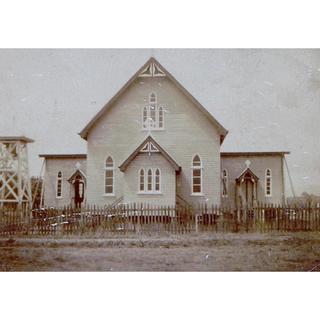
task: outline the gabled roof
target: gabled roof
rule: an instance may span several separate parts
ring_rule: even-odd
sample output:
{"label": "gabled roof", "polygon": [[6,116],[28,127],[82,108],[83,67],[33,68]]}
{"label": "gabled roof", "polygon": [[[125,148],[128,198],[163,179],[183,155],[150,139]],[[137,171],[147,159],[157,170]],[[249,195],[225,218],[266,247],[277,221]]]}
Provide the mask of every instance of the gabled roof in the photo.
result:
{"label": "gabled roof", "polygon": [[253,172],[250,168],[246,168],[236,179],[236,181],[241,181],[244,177],[244,176],[248,174],[256,181],[260,180],[259,179]]}
{"label": "gabled roof", "polygon": [[82,170],[78,169],[70,176],[70,177],[67,181],[71,183],[72,183],[74,179],[75,179],[77,175],[79,175],[83,178],[82,179],[86,180],[86,176],[84,172]]}
{"label": "gabled roof", "polygon": [[[170,163],[175,170],[175,171],[180,172],[181,168],[176,162],[151,136],[148,136],[131,154],[119,167],[120,171],[124,172],[127,168],[128,166],[134,159],[139,153],[150,152],[150,153],[154,152],[158,152],[162,154],[166,160]],[[152,149],[146,150],[146,146],[148,146],[149,143]]]}
{"label": "gabled roof", "polygon": [[46,158],[51,158],[56,159],[61,158],[59,159],[76,158],[84,158],[84,159],[88,156],[85,154],[39,154],[39,157]]}
{"label": "gabled roof", "polygon": [[7,142],[17,141],[21,141],[27,143],[33,143],[34,141],[34,140],[29,138],[25,136],[0,136],[0,141]]}
{"label": "gabled roof", "polygon": [[172,81],[176,87],[186,95],[198,108],[216,127],[220,135],[221,144],[228,132],[206,109],[206,108],[201,105],[199,101],[194,98],[159,62],[155,58],[151,57],[123,86],[109,101],[91,120],[82,130],[79,134],[82,138],[86,140],[88,133],[93,126],[100,117],[107,111],[118,98],[138,77],[166,77]]}
{"label": "gabled roof", "polygon": [[224,156],[282,156],[291,153],[288,151],[268,151],[264,152],[221,152],[221,156],[223,157]]}

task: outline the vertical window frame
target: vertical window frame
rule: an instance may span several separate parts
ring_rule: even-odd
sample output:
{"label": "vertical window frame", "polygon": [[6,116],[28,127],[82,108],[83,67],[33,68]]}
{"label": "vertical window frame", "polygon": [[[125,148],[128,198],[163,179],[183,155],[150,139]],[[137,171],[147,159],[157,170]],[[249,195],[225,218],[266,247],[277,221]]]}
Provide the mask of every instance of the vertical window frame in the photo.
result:
{"label": "vertical window frame", "polygon": [[222,172],[222,196],[223,198],[227,198],[228,196],[228,173],[227,169],[223,169]]}
{"label": "vertical window frame", "polygon": [[[145,191],[146,182],[145,179],[146,175],[145,174],[145,170],[146,169],[142,168],[139,171],[139,189],[138,189],[140,193],[146,192]],[[142,181],[141,179],[142,177]],[[141,187],[142,185],[142,189]]]}
{"label": "vertical window frame", "polygon": [[[154,192],[159,193],[161,192],[161,170],[158,168],[157,167],[154,171]],[[157,184],[158,186],[158,191],[157,188]],[[157,173],[158,171],[158,175]]]}
{"label": "vertical window frame", "polygon": [[148,128],[148,122],[149,114],[149,110],[148,106],[144,106],[142,110],[142,126],[143,130],[147,130]]}
{"label": "vertical window frame", "polygon": [[158,122],[157,115],[158,111],[157,104],[157,96],[155,92],[151,92],[149,95],[149,116],[152,121],[153,121],[152,126],[149,127],[153,129],[154,129],[158,127]]}
{"label": "vertical window frame", "polygon": [[158,111],[158,128],[160,129],[164,129],[164,110],[162,106],[159,106]]}
{"label": "vertical window frame", "polygon": [[[151,193],[153,192],[153,185],[154,181],[153,176],[153,171],[150,167],[147,171],[147,177],[146,192]],[[149,179],[150,177],[151,181],[149,181]],[[149,188],[150,185],[150,190]]]}
{"label": "vertical window frame", "polygon": [[[270,198],[271,196],[272,198],[272,170],[269,168],[267,168],[265,172],[265,196]],[[268,182],[269,184],[269,191],[268,188]]]}
{"label": "vertical window frame", "polygon": [[[147,167],[149,168],[143,168],[141,167],[138,171],[138,194],[144,194],[148,195],[157,194],[161,194],[161,172],[160,168],[153,168]],[[141,174],[143,171],[143,190],[141,187],[141,182],[142,182],[141,178]],[[160,190],[157,190],[157,184],[158,185],[158,189]],[[156,173],[158,172],[159,174]]]}
{"label": "vertical window frame", "polygon": [[[56,187],[56,197],[57,199],[61,199],[63,198],[62,194],[63,196],[63,177],[62,172],[60,169],[57,174]],[[60,186],[60,195],[57,193],[59,193],[58,190]]]}
{"label": "vertical window frame", "polygon": [[[203,196],[203,163],[199,154],[194,154],[192,158],[191,167],[191,195],[194,196]],[[200,178],[200,184],[195,184],[194,181],[195,178]],[[199,165],[194,165],[195,159],[197,156],[199,160]],[[200,186],[200,191],[198,192],[196,191],[195,193],[194,188],[196,186]],[[200,175],[199,176],[195,176],[194,174],[197,169],[198,172],[198,170],[200,171]]]}
{"label": "vertical window frame", "polygon": [[[115,170],[114,160],[112,156],[107,156],[104,163],[104,196],[114,196],[115,194]],[[112,185],[107,184],[107,179],[111,177],[107,177],[107,173],[109,172],[112,172]],[[108,166],[107,163],[110,158],[112,162],[112,166]],[[112,192],[107,192],[107,187],[109,187],[112,186]]]}
{"label": "vertical window frame", "polygon": [[[164,120],[165,116],[164,107],[158,105],[158,97],[156,92],[152,91],[150,93],[148,97],[148,104],[142,108],[142,113],[141,117],[142,121],[142,130],[164,130]],[[151,125],[149,125],[148,121],[150,121],[151,117],[153,121]],[[161,123],[160,121],[161,118]]]}

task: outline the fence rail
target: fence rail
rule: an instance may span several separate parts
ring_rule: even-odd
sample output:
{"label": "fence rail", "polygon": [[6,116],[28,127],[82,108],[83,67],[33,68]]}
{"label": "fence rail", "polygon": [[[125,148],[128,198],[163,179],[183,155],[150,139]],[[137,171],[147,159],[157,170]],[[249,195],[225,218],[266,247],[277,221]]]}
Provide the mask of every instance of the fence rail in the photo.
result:
{"label": "fence rail", "polygon": [[252,232],[289,231],[320,231],[320,209],[313,207],[288,207],[269,205],[259,205],[254,208],[247,208],[236,210],[214,206],[201,206],[194,208],[187,206],[153,206],[146,204],[131,204],[106,207],[89,206],[81,209],[67,207],[59,209],[47,208],[29,211],[6,208],[0,209],[0,235],[90,235],[144,233],[159,233],[164,232],[176,234],[194,232]]}

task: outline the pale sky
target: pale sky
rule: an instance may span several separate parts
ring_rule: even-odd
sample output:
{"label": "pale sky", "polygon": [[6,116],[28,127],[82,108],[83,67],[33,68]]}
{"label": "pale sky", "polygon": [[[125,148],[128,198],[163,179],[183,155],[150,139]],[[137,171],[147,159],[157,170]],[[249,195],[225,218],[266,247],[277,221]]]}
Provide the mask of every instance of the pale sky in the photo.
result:
{"label": "pale sky", "polygon": [[[40,175],[41,163],[38,153],[86,153],[86,142],[77,134],[102,107],[143,64],[153,55],[229,132],[221,151],[291,151],[287,159],[295,190],[298,195],[304,191],[320,194],[320,50],[283,50],[219,49],[205,50],[199,49],[189,50],[137,49],[123,50],[99,49],[81,50],[77,49],[41,50],[8,50],[0,49],[0,135],[25,135],[35,140],[29,147],[30,175]],[[287,195],[291,196],[291,190],[287,186]]]}

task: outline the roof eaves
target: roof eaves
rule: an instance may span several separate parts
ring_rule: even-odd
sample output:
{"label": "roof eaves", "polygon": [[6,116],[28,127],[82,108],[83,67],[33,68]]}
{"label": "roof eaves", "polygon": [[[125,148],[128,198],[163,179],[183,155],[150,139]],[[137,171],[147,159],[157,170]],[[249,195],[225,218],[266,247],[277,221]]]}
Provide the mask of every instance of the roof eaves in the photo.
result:
{"label": "roof eaves", "polygon": [[145,144],[150,141],[157,147],[162,155],[167,159],[170,164],[174,167],[175,171],[180,172],[181,170],[181,168],[171,156],[150,136],[149,136],[128,156],[128,157],[119,167],[120,171],[124,172],[127,168],[131,161],[135,160],[134,159],[139,153],[141,149],[144,145]]}
{"label": "roof eaves", "polygon": [[221,156],[255,156],[274,155],[281,155],[290,154],[290,152],[288,151],[268,151],[266,152],[221,152]]}
{"label": "roof eaves", "polygon": [[39,157],[42,158],[85,158],[88,156],[85,154],[39,154]]}
{"label": "roof eaves", "polygon": [[152,57],[150,58],[149,58],[147,62],[140,68],[138,70],[117,92],[102,108],[89,122],[78,134],[84,139],[86,140],[89,131],[94,124],[109,108],[118,98],[136,79],[141,71],[151,62],[152,62],[154,58]]}
{"label": "roof eaves", "polygon": [[150,57],[147,61],[119,90],[104,106],[90,121],[78,134],[84,139],[86,140],[89,131],[96,121],[100,118],[102,114],[108,110],[108,109],[127,88],[135,81],[139,74],[149,63],[153,62],[157,64],[165,73],[172,82],[192,101],[207,117],[218,129],[219,134],[222,136],[221,143],[222,143],[224,139],[228,132],[211,114],[207,109],[203,107],[201,103],[181,84],[179,82],[171,73],[167,71],[165,67],[163,67],[154,57]]}

